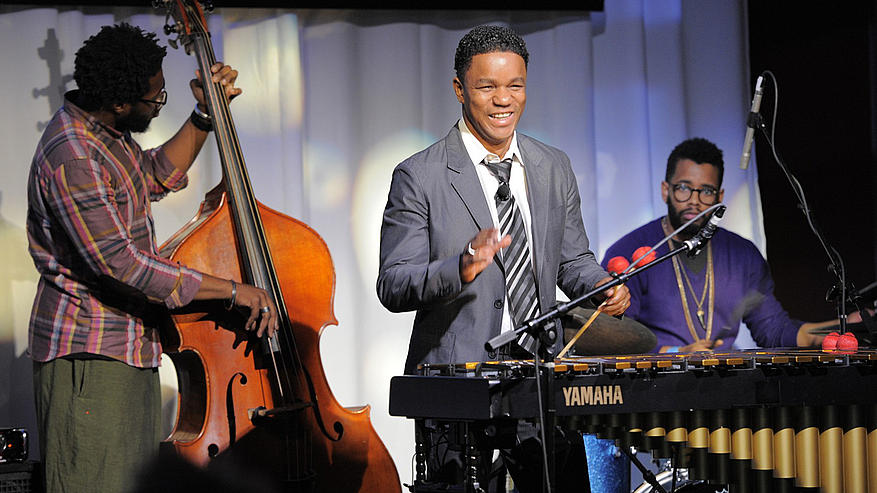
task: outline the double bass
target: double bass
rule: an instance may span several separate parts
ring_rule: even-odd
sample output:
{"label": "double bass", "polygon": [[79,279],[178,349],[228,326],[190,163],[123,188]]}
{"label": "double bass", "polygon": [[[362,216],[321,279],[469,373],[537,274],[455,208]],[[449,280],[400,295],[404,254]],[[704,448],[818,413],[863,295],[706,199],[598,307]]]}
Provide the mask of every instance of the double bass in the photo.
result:
{"label": "double bass", "polygon": [[338,323],[333,315],[334,269],[325,241],[304,223],[266,207],[255,199],[223,87],[210,81],[210,67],[216,62],[203,7],[196,1],[166,0],[153,3],[166,8],[170,22],[164,31],[178,35],[172,46],[180,42],[196,57],[222,165],[223,180],[206,196],[196,216],[161,247],[161,254],[197,270],[263,288],[273,297],[281,324],[273,339],[244,330],[245,317],[233,310],[227,311],[221,302],[196,302],[172,314],[171,330],[165,330],[165,350],[176,367],[179,391],[176,422],[169,438],[179,456],[200,465],[228,463],[241,472],[254,470],[283,491],[401,492],[399,477],[390,455],[370,423],[368,406],[352,409],[342,407],[333,396],[324,373],[319,351],[319,337],[324,327]]}

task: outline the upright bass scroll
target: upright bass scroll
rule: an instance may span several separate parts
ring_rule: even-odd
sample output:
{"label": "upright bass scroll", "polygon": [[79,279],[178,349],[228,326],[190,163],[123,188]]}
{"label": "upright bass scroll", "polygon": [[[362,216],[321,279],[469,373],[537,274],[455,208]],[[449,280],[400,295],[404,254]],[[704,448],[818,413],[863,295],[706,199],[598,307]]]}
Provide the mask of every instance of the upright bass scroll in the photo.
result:
{"label": "upright bass scroll", "polygon": [[196,310],[174,313],[176,343],[165,349],[176,365],[180,383],[179,413],[170,440],[179,454],[198,464],[228,460],[271,476],[284,491],[350,491],[373,492],[401,491],[398,473],[386,449],[369,422],[369,406],[353,411],[339,405],[328,386],[319,355],[319,336],[325,326],[337,323],[333,313],[334,270],[328,249],[322,238],[305,224],[264,206],[255,199],[224,90],[206,76],[216,61],[202,7],[195,1],[167,0],[161,3],[176,24],[168,31],[179,33],[179,40],[198,61],[223,171],[223,181],[207,195],[196,217],[162,247],[162,253],[197,270],[259,286],[270,293],[278,310],[279,328],[274,338],[259,338],[243,330],[239,319],[221,307],[202,304]]}

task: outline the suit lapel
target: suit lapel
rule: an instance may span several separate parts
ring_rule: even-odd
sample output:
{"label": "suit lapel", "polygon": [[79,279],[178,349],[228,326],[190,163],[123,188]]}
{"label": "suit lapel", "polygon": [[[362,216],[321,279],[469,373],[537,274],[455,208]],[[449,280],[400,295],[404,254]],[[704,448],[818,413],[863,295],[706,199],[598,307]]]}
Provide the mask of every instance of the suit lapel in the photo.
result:
{"label": "suit lapel", "polygon": [[[454,126],[446,138],[447,146],[449,182],[464,203],[475,223],[478,230],[494,227],[493,222],[480,180],[470,157],[463,144],[459,130]],[[494,259],[499,268],[503,269],[501,256],[497,254]]]}
{"label": "suit lapel", "polygon": [[[549,202],[547,176],[547,169],[544,165],[544,157],[542,153],[535,149],[525,137],[518,133],[518,145],[522,155],[527,183],[527,189],[531,220],[531,242],[533,250],[534,267],[537,280],[541,280],[546,247],[548,218],[549,211],[547,206]],[[537,285],[542,284],[537,281]]]}
{"label": "suit lapel", "polygon": [[446,138],[447,144],[449,182],[459,196],[469,211],[479,230],[492,227],[493,223],[480,181],[474,166],[463,145],[459,130],[454,127]]}

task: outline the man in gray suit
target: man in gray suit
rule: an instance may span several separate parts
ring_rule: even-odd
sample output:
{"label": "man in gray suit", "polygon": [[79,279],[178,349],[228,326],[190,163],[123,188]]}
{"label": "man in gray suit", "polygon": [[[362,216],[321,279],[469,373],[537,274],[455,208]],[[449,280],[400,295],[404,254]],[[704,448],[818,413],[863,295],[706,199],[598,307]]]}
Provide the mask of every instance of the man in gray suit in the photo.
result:
{"label": "man in gray suit", "polygon": [[[483,162],[485,157],[512,158],[509,186],[523,216],[532,255],[540,309],[545,312],[556,304],[555,284],[572,298],[610,280],[589,249],[582,218],[577,183],[567,155],[561,151],[514,131],[525,105],[527,52],[523,41],[509,29],[481,25],[462,38],[456,54],[453,86],[464,115],[443,139],[396,166],[383,219],[377,292],[382,303],[393,312],[417,310],[405,371],[412,374],[421,363],[451,363],[488,360],[483,343],[514,325],[507,304],[506,284],[501,251],[511,245],[510,236],[500,237],[494,197],[501,185]],[[624,286],[607,290],[608,301],[603,312],[612,315],[621,314],[629,303],[629,294]]]}
{"label": "man in gray suit", "polygon": [[[534,313],[547,311],[556,305],[555,286],[559,286],[572,299],[610,280],[589,249],[581,213],[577,183],[568,157],[561,151],[514,131],[525,107],[528,52],[523,40],[510,29],[494,26],[478,26],[462,38],[456,51],[453,87],[462,108],[462,117],[445,138],[402,162],[395,169],[382,224],[378,296],[385,307],[394,312],[417,310],[404,372],[413,374],[419,364],[482,361],[498,357],[484,350],[484,343],[504,330],[510,330]],[[630,303],[626,286],[606,290],[605,314],[620,315]],[[503,210],[510,197],[520,217],[508,220],[524,226],[506,229]],[[519,285],[506,284],[508,280],[531,277],[532,300],[516,292]],[[521,270],[510,266],[512,256],[523,248]],[[534,305],[523,312],[515,304],[518,298],[526,298]],[[504,175],[494,169],[505,159],[507,164]]]}

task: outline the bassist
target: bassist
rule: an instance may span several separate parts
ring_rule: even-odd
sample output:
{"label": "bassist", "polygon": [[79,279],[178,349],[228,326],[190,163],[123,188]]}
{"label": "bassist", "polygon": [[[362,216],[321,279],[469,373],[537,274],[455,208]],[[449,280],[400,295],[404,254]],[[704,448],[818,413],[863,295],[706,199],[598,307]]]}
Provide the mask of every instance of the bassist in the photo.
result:
{"label": "bassist", "polygon": [[[197,108],[176,134],[159,148],[143,150],[130,135],[144,131],[168,101],[162,69],[165,48],[157,45],[154,34],[126,24],[104,27],[76,52],[74,77],[79,90],[69,92],[39,141],[29,176],[27,228],[29,248],[40,276],[29,327],[29,352],[34,362],[34,385],[41,453],[47,492],[68,491],[120,492],[127,490],[140,466],[159,449],[160,396],[157,368],[162,353],[154,314],[199,300],[223,300],[229,308],[240,307],[247,316],[246,329],[273,336],[278,324],[276,305],[264,289],[201,273],[158,256],[148,203],[187,186],[186,174],[211,129],[200,81],[194,78],[190,84]],[[234,84],[239,72],[221,63],[211,66],[213,82],[222,84],[229,99],[242,93]]]}

